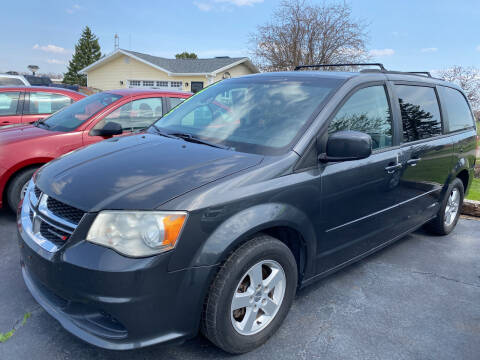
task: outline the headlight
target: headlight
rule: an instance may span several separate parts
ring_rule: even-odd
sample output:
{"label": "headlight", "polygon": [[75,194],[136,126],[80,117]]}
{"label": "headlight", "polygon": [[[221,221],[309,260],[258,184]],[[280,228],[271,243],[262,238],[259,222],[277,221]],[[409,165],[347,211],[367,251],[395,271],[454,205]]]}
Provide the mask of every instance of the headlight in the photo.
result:
{"label": "headlight", "polygon": [[87,241],[100,245],[111,248],[124,255],[135,257],[143,257],[161,253],[173,249],[175,246],[187,216],[186,212],[162,212],[140,211],[102,211],[97,216],[87,235]]}

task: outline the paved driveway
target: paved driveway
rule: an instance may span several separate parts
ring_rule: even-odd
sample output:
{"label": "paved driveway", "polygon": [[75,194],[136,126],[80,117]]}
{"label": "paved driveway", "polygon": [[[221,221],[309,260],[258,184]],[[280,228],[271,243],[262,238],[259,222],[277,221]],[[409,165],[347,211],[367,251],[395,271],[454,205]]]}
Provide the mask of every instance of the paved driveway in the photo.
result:
{"label": "paved driveway", "polygon": [[[323,280],[300,292],[284,324],[279,331],[267,344],[253,352],[236,358],[241,359],[433,359],[480,359],[480,221],[461,219],[455,231],[448,237],[432,237],[420,231],[408,236],[382,251]],[[37,305],[24,286],[19,267],[19,253],[15,238],[14,217],[0,211],[0,332],[7,332],[15,326],[19,329],[10,339],[0,345],[0,359],[120,359],[210,359],[232,358],[199,337],[181,345],[159,346],[121,353],[102,350],[84,343],[63,330],[59,324]],[[23,326],[18,325],[26,312],[32,315]]]}

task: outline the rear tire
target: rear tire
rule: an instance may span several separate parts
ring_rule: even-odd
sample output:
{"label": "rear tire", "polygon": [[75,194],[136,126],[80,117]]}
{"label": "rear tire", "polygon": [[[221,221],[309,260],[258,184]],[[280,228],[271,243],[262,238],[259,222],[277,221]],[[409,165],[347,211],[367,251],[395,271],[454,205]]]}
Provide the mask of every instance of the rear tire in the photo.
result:
{"label": "rear tire", "polygon": [[439,212],[436,218],[429,222],[426,227],[431,233],[438,235],[447,235],[454,229],[458,221],[461,212],[461,208],[464,198],[464,187],[462,181],[457,178],[449,185],[444,199],[441,204]]}
{"label": "rear tire", "polygon": [[21,199],[23,199],[24,191],[26,190],[26,186],[30,180],[37,169],[38,168],[29,168],[18,173],[13,177],[8,186],[6,190],[6,199],[9,206],[12,211],[16,212]]}
{"label": "rear tire", "polygon": [[291,306],[296,292],[298,275],[296,261],[291,251],[285,244],[274,238],[266,235],[260,235],[241,246],[229,257],[221,268],[212,284],[206,301],[202,318],[202,333],[213,343],[225,351],[234,354],[241,354],[252,350],[266,342],[279,328],[286,316]]}

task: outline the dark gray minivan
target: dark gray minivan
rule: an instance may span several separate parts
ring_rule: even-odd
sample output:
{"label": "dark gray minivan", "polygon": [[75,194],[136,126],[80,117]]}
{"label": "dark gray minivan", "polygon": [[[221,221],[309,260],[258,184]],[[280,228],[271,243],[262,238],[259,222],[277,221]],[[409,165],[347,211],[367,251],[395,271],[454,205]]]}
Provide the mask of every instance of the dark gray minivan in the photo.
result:
{"label": "dark gray minivan", "polygon": [[168,113],[145,132],[110,139],[59,158],[40,169],[30,183],[18,217],[19,238],[23,279],[36,300],[70,332],[88,342],[107,349],[129,349],[194,337],[200,331],[216,345],[231,353],[244,353],[262,344],[279,328],[291,306],[296,290],[384,247],[425,224],[437,235],[448,234],[456,225],[463,199],[472,179],[476,147],[476,134],[473,114],[461,88],[425,74],[390,72],[382,68],[352,73],[308,71],[267,73],[225,80],[203,90]]}

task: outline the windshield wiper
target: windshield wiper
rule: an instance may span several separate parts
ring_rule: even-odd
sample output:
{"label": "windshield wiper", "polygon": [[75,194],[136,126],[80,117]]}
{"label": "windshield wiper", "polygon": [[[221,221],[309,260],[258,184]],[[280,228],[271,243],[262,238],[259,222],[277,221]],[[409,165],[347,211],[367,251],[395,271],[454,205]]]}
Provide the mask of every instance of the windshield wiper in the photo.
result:
{"label": "windshield wiper", "polygon": [[154,124],[150,125],[153,127],[158,135],[170,138],[174,138],[178,139],[179,137],[164,131]]}
{"label": "windshield wiper", "polygon": [[33,123],[33,127],[34,126],[38,127],[38,125],[43,125],[47,128],[50,128],[50,125],[44,122],[44,119],[40,119],[36,121]]}
{"label": "windshield wiper", "polygon": [[226,146],[204,140],[191,134],[185,133],[170,133],[170,135],[172,135],[178,138],[180,138],[188,142],[196,143],[201,144],[207,145],[213,147],[222,149],[231,150],[231,147]]}

